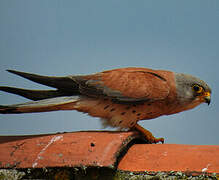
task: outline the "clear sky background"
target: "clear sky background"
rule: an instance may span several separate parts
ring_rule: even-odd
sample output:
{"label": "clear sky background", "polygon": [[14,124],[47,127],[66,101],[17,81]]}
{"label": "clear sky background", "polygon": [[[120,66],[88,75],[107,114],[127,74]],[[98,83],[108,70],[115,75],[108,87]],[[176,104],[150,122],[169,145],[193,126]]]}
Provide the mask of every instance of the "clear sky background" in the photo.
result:
{"label": "clear sky background", "polygon": [[[48,87],[42,86],[16,76],[5,71],[7,69],[12,69],[46,75],[54,75],[61,76],[75,74],[87,74],[115,68],[134,66],[168,70],[192,74],[206,81],[213,90],[211,106],[204,104],[192,110],[169,116],[164,116],[150,121],[140,121],[142,126],[152,131],[155,136],[165,138],[166,143],[189,144],[219,144],[219,45],[219,1],[215,0],[207,1],[203,0],[185,1],[164,0],[140,0],[136,1],[130,0],[112,0],[108,1],[98,0],[83,0],[79,1],[73,0],[39,0],[35,1],[23,0],[16,1],[0,0],[0,85],[5,85],[36,89],[48,89]],[[101,124],[98,118],[89,117],[85,114],[73,111],[10,115],[0,115],[0,134],[5,135],[39,134],[46,133],[67,132],[85,130],[101,130]],[[0,104],[11,104],[24,102],[28,100],[18,96],[0,92]]]}

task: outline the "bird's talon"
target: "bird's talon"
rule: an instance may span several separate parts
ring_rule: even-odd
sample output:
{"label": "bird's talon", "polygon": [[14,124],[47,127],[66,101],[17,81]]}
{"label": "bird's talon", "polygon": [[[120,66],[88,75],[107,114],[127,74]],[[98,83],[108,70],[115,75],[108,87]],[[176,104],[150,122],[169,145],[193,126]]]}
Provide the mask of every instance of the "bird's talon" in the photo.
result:
{"label": "bird's talon", "polygon": [[157,143],[162,142],[160,143],[164,144],[164,138],[155,138],[155,143]]}
{"label": "bird's talon", "polygon": [[140,126],[141,125],[136,124],[134,127],[134,130],[136,130],[142,135],[144,139],[146,139],[149,144],[156,144],[160,142],[163,144],[164,142],[164,138],[155,138],[151,132],[147,130]]}
{"label": "bird's talon", "polygon": [[153,144],[162,143],[163,145],[164,141],[164,138],[156,138],[153,136],[148,138],[147,136],[143,136],[144,138],[145,139],[146,139],[149,144]]}

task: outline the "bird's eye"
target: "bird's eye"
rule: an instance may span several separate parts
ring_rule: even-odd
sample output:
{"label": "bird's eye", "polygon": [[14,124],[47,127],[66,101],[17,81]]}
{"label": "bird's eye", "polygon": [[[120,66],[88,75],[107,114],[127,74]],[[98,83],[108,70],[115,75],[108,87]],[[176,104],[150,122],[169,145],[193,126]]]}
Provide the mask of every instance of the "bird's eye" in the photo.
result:
{"label": "bird's eye", "polygon": [[201,93],[203,89],[202,87],[196,84],[197,85],[193,85],[193,90],[197,93]]}

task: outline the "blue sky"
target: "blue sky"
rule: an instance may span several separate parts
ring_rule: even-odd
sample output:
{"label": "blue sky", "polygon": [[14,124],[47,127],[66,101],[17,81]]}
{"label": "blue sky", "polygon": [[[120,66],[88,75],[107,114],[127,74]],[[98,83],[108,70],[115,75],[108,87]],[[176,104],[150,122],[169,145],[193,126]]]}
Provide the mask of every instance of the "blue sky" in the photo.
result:
{"label": "blue sky", "polygon": [[[211,106],[204,104],[192,110],[174,115],[160,117],[154,120],[139,122],[142,126],[152,131],[155,136],[165,138],[166,143],[189,144],[219,144],[219,108],[217,91],[219,92],[218,82],[219,78],[219,2],[215,0],[210,1],[196,0],[175,1],[171,0],[162,1],[142,0],[135,1],[127,0],[119,0],[103,1],[99,0],[85,1],[67,0],[63,1],[55,0],[42,0],[34,1],[22,0],[16,1],[0,0],[0,85],[5,85],[36,89],[48,89],[48,87],[39,85],[7,73],[5,69],[12,69],[40,74],[61,76],[73,74],[87,74],[115,68],[132,66],[171,70],[177,72],[189,73],[206,81],[213,90]],[[85,114],[73,111],[10,115],[0,115],[0,134],[5,135],[38,134],[46,133],[67,132],[85,130],[101,130],[101,124],[98,118],[89,117]],[[11,104],[25,102],[24,98],[2,92],[0,92],[0,104]]]}

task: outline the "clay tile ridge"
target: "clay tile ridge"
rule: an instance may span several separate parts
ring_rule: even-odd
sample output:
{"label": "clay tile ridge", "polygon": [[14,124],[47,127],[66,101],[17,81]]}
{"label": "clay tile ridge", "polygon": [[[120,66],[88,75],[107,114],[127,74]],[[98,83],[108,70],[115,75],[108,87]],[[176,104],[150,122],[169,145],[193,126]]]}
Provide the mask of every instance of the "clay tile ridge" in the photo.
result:
{"label": "clay tile ridge", "polygon": [[214,173],[219,174],[219,145],[194,145],[172,144],[136,144],[129,148],[129,149],[125,155],[120,161],[118,165],[118,169],[126,171],[137,171],[158,172],[165,171],[163,172],[179,171],[187,173],[196,174],[210,173]]}
{"label": "clay tile ridge", "polygon": [[136,142],[140,142],[138,135],[132,132],[90,131],[92,132],[80,132],[64,133],[41,135],[15,136],[0,136],[0,168],[32,168],[55,167],[86,167],[90,166],[95,167],[107,167],[125,171],[142,172],[158,172],[163,171],[167,172],[176,171],[201,173],[219,173],[219,145],[192,145],[170,144],[135,144]]}
{"label": "clay tile ridge", "polygon": [[84,132],[78,132],[64,133],[52,134],[38,135],[16,136],[0,136],[0,168],[32,168],[55,167],[62,167],[64,166],[71,167],[92,166],[116,168],[114,167],[117,166],[117,161],[120,155],[129,145],[132,141],[136,139],[137,134],[132,132],[96,131],[88,131]]}

